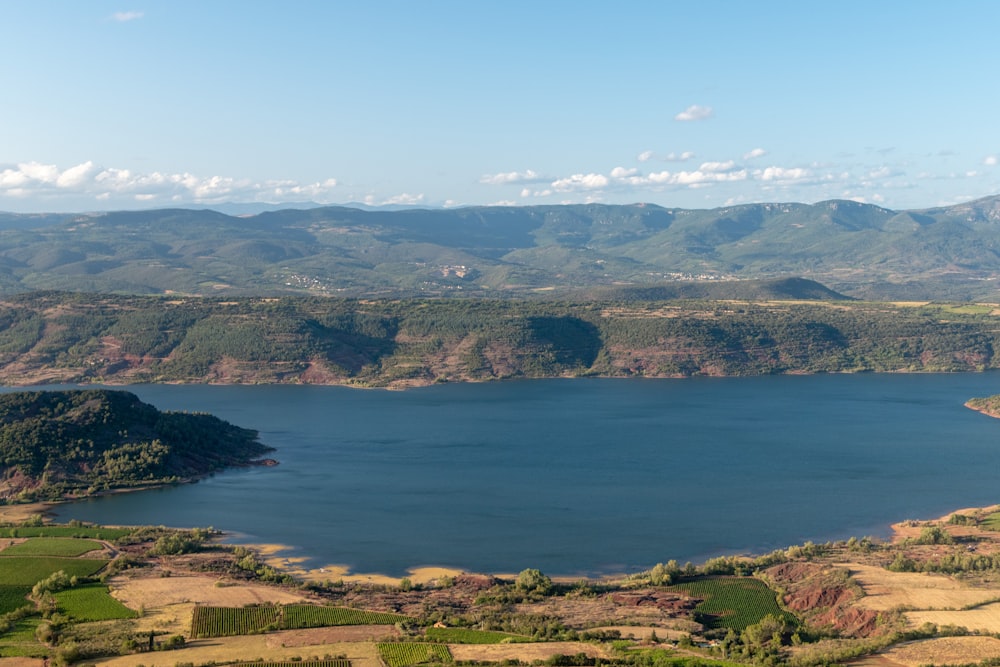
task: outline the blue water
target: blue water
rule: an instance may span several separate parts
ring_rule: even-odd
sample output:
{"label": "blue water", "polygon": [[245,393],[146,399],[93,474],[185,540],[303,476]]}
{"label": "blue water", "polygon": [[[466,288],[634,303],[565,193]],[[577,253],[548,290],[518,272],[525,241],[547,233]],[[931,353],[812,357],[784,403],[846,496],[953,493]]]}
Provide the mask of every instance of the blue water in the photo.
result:
{"label": "blue water", "polygon": [[1000,376],[993,374],[919,375],[866,374],[675,380],[584,379],[441,385],[402,392],[307,386],[136,386],[128,388],[161,409],[206,411],[260,432],[262,441],[277,448],[278,467],[227,471],[195,484],[79,502],[62,507],[57,516],[106,523],[212,526],[234,532],[240,540],[289,544],[316,565],[343,564],[357,571],[402,575],[410,566],[441,565],[474,571],[509,572],[535,566],[550,574],[598,574],[638,570],[669,559],[698,562],[720,554],[759,553],[792,544],[867,535],[886,536],[891,521],[939,516],[955,508],[1000,503],[1000,422],[962,407],[967,398],[1000,392]]}

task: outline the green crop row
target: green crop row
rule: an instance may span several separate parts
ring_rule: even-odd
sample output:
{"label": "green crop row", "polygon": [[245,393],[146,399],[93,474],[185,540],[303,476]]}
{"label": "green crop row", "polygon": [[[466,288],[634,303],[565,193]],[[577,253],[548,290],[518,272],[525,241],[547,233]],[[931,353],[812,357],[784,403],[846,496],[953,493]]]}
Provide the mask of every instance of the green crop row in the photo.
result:
{"label": "green crop row", "polygon": [[310,660],[277,662],[266,662],[238,663],[232,667],[351,667],[352,662],[348,659],[332,659],[330,660]]}
{"label": "green crop row", "polygon": [[3,556],[51,556],[76,557],[92,551],[101,549],[103,545],[99,542],[88,539],[80,539],[57,537],[33,537],[21,543],[11,545],[2,551]]}
{"label": "green crop row", "polygon": [[757,624],[767,614],[786,619],[789,623],[798,623],[795,618],[780,608],[777,602],[776,593],[760,580],[748,577],[712,577],[674,585],[673,588],[704,600],[694,610],[705,617],[708,625],[719,628],[731,628],[739,633],[749,625]]}
{"label": "green crop row", "polygon": [[58,608],[68,616],[78,621],[97,621],[133,618],[137,617],[137,613],[124,605],[110,595],[108,587],[102,584],[88,584],[64,590],[54,594]]}
{"label": "green crop row", "polygon": [[453,662],[453,658],[447,647],[443,644],[404,642],[393,642],[391,643],[378,643],[377,647],[381,657],[388,667],[410,667],[414,665],[449,663]]}
{"label": "green crop row", "polygon": [[531,638],[525,636],[502,632],[486,631],[464,628],[448,628],[430,627],[425,632],[426,638],[431,641],[454,644],[488,644],[524,642],[530,642]]}
{"label": "green crop row", "polygon": [[26,598],[31,591],[31,586],[17,585],[0,585],[0,614],[4,614],[15,610],[30,604]]}
{"label": "green crop row", "polygon": [[253,634],[275,629],[292,629],[348,625],[389,625],[408,619],[403,615],[346,608],[315,605],[270,605],[243,607],[219,607],[197,606],[192,617],[192,637],[211,637]]}
{"label": "green crop row", "polygon": [[51,537],[74,538],[87,538],[111,540],[115,540],[131,533],[133,529],[119,528],[112,528],[89,526],[0,526],[0,537],[12,538],[21,537]]}
{"label": "green crop row", "polygon": [[0,556],[0,585],[31,586],[54,573],[61,570],[68,576],[86,577],[94,575],[104,567],[108,561],[103,559],[93,559],[52,557]]}

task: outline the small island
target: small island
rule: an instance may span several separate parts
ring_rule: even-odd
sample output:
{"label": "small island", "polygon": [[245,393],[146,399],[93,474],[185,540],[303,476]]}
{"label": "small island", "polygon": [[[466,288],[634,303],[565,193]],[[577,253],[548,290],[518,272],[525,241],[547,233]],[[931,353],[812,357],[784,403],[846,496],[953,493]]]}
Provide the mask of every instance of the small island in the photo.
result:
{"label": "small island", "polygon": [[1000,418],[1000,395],[993,395],[986,397],[969,399],[964,405],[971,409],[982,413],[988,416],[996,418]]}
{"label": "small island", "polygon": [[85,497],[108,491],[141,488],[195,479],[227,467],[259,464],[274,465],[274,460],[259,458],[273,449],[259,442],[257,431],[238,427],[206,413],[163,412],[129,392],[98,389],[57,391],[28,391],[0,394],[0,503]]}

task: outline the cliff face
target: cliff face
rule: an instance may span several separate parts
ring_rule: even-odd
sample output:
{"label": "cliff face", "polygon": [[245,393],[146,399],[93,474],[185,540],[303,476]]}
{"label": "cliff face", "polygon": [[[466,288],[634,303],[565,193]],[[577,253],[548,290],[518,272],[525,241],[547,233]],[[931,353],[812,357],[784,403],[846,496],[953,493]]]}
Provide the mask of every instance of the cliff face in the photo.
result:
{"label": "cliff face", "polygon": [[200,476],[230,465],[246,465],[270,449],[257,441],[257,432],[234,426],[210,415],[162,412],[124,391],[84,390],[75,391],[19,392],[0,394],[0,500],[52,497],[70,493],[82,495],[108,489],[150,485]]}

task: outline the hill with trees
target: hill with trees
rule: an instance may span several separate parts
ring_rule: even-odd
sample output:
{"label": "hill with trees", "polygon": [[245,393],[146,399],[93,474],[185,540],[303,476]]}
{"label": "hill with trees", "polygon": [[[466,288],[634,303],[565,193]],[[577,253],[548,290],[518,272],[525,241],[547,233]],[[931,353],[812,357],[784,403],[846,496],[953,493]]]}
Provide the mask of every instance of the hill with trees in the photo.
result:
{"label": "hill with trees", "polygon": [[998,310],[990,305],[751,299],[650,301],[623,299],[579,302],[499,299],[340,299],[325,297],[239,298],[173,298],[48,292],[21,295],[0,301],[0,382],[9,385],[63,382],[117,384],[152,382],[303,383],[401,387],[441,382],[550,377],[672,377],[834,372],[977,371],[1000,367]]}
{"label": "hill with trees", "polygon": [[950,207],[901,212],[851,201],[829,201],[813,204],[761,203],[702,210],[667,208],[647,204],[625,205],[500,206],[445,209],[368,210],[336,206],[262,212],[240,217],[209,210],[172,209],[81,214],[18,215],[0,213],[0,294],[43,289],[127,293],[205,295],[271,295],[294,294],[401,297],[470,295],[491,298],[557,294],[565,298],[592,298],[594,290],[618,287],[670,287],[685,280],[705,283],[802,277],[821,282],[838,292],[865,299],[1000,300],[996,285],[1000,272],[1000,200],[1000,195]]}
{"label": "hill with trees", "polygon": [[229,466],[249,464],[271,449],[258,442],[256,431],[240,428],[208,414],[162,412],[127,391],[83,390],[0,393],[0,501],[61,497],[66,494],[87,495],[104,490],[154,485],[198,477]]}

